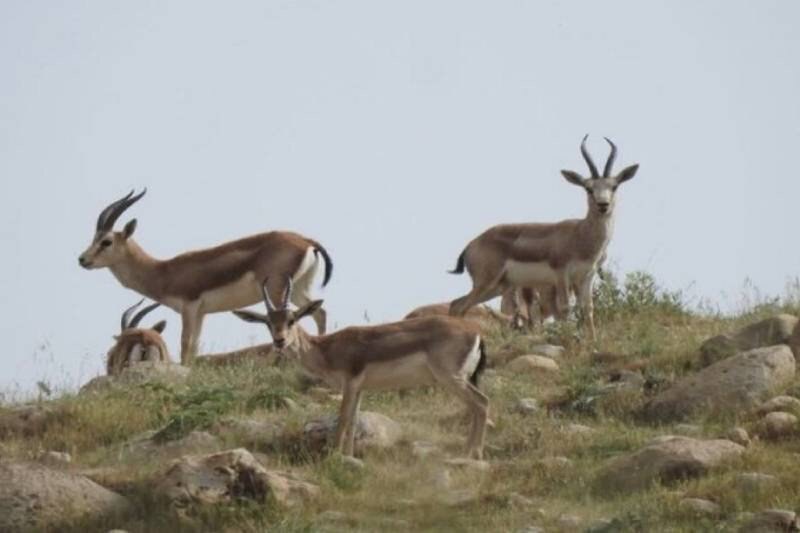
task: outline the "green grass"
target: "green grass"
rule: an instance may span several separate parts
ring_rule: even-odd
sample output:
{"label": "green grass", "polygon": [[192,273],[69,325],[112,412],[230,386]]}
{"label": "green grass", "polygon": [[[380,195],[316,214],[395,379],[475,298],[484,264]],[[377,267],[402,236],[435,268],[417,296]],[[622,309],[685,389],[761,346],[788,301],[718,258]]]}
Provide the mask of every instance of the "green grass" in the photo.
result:
{"label": "green grass", "polygon": [[[596,319],[600,335],[596,347],[583,341],[577,316],[531,335],[496,327],[487,337],[490,361],[502,355],[524,354],[542,340],[567,347],[557,377],[531,377],[510,372],[497,363],[481,382],[490,399],[494,428],[488,431],[486,454],[493,468],[488,472],[451,471],[451,490],[473,491],[476,499],[457,508],[442,502],[441,457],[415,458],[410,444],[417,440],[434,443],[452,457],[463,454],[467,428],[456,421],[463,409],[456,399],[434,388],[405,393],[365,393],[361,409],[380,412],[399,422],[406,432],[405,443],[390,451],[366,454],[364,471],[355,470],[334,455],[326,456],[303,449],[291,435],[300,433],[306,420],[337,411],[337,401],[307,393],[308,384],[291,365],[268,369],[250,364],[215,368],[197,367],[183,386],[144,385],[87,396],[67,395],[46,403],[52,412],[46,423],[33,435],[7,434],[0,439],[0,457],[31,460],[41,450],[67,451],[73,455],[75,471],[88,470],[97,481],[126,495],[136,504],[127,516],[64,525],[58,531],[88,531],[121,528],[131,532],[180,531],[514,531],[533,524],[554,532],[562,530],[560,515],[578,515],[585,527],[600,518],[614,521],[609,531],[736,531],[743,513],[778,507],[797,509],[800,505],[800,442],[795,439],[772,443],[754,442],[743,456],[702,478],[612,497],[597,491],[594,480],[605,460],[636,449],[655,436],[679,432],[679,427],[643,421],[636,415],[649,396],[697,367],[698,348],[704,339],[780,312],[800,314],[800,290],[790,288],[785,298],[759,298],[733,316],[689,304],[684,294],[664,290],[647,274],[636,273],[619,282],[611,276],[597,287]],[[154,431],[162,441],[175,441],[194,430],[211,430],[224,417],[248,417],[281,424],[289,437],[257,451],[266,467],[287,470],[321,487],[321,499],[300,509],[282,510],[268,502],[241,502],[207,508],[194,508],[181,515],[154,497],[150,487],[172,458],[158,455],[147,459],[122,453],[123,443],[146,431]],[[750,428],[757,419],[746,413],[720,418],[707,417],[692,420],[703,436],[718,437],[737,424]],[[735,475],[741,471],[778,475],[780,482],[763,490],[744,492],[736,488]],[[640,371],[646,380],[645,392],[606,387],[612,374],[628,367]],[[709,498],[721,506],[720,517],[700,519],[678,506],[683,497]],[[542,408],[533,415],[522,415],[512,408],[523,397],[537,398]],[[600,366],[592,359],[595,349],[620,355],[616,363]],[[245,445],[238,435],[221,433],[222,449]],[[592,427],[591,435],[567,432],[569,423]],[[343,514],[323,523],[316,517],[327,510]],[[283,398],[291,398],[300,408],[286,410]],[[791,394],[800,395],[800,380],[788,387]],[[569,458],[566,465],[542,460],[555,457]]]}

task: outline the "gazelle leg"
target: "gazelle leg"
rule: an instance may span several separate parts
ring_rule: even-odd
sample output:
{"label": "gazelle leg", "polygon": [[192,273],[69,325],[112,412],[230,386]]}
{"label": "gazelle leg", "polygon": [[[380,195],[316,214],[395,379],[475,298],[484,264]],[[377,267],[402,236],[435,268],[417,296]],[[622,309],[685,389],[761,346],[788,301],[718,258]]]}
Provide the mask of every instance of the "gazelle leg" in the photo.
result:
{"label": "gazelle leg", "polygon": [[345,448],[344,455],[350,456],[354,456],[355,440],[355,435],[358,423],[359,412],[361,396],[363,392],[359,389],[355,394],[355,399],[352,404],[351,421],[344,436],[345,444]]}
{"label": "gazelle leg", "polygon": [[343,399],[340,407],[340,411],[336,435],[336,449],[344,455],[348,455],[352,455],[352,450],[348,453],[346,442],[346,438],[350,431],[354,433],[354,417],[357,412],[360,395],[360,390],[361,380],[357,377],[346,380],[343,387]]}
{"label": "gazelle leg", "polygon": [[483,393],[462,377],[443,374],[441,370],[432,369],[438,382],[446,389],[462,400],[467,406],[468,410],[471,414],[471,426],[467,442],[468,454],[471,458],[482,459],[486,425],[487,425],[489,400]]}
{"label": "gazelle leg", "polygon": [[449,314],[452,316],[464,316],[468,310],[475,306],[498,296],[503,293],[504,287],[501,286],[502,274],[491,283],[483,286],[474,286],[468,294],[453,301],[450,306]]}
{"label": "gazelle leg", "polygon": [[198,305],[192,304],[183,308],[181,312],[182,323],[181,344],[181,364],[188,365],[192,363],[197,353],[204,315],[200,311]]}
{"label": "gazelle leg", "polygon": [[593,273],[591,272],[585,276],[580,285],[578,293],[578,298],[585,323],[584,325],[588,331],[590,341],[592,342],[596,339],[596,335],[593,317],[593,298],[592,291]]}

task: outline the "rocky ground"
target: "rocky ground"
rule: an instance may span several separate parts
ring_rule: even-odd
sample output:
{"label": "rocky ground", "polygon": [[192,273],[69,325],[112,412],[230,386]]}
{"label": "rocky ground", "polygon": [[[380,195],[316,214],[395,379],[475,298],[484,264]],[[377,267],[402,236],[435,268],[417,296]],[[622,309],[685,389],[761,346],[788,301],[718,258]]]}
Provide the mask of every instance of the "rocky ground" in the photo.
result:
{"label": "rocky ground", "polygon": [[615,531],[798,531],[800,496],[800,386],[794,357],[800,356],[799,308],[795,299],[760,305],[734,317],[687,311],[679,295],[663,292],[642,276],[598,288],[596,313],[601,335],[595,346],[581,340],[574,321],[549,325],[542,332],[522,333],[495,325],[487,331],[490,365],[481,383],[490,398],[493,427],[487,433],[486,461],[463,460],[466,426],[461,405],[445,392],[434,390],[365,394],[357,432],[357,459],[343,458],[327,451],[340,396],[304,377],[295,367],[252,363],[220,367],[138,368],[117,380],[98,379],[78,393],[32,404],[0,406],[0,531],[40,530],[67,531],[509,531],[514,532]]}

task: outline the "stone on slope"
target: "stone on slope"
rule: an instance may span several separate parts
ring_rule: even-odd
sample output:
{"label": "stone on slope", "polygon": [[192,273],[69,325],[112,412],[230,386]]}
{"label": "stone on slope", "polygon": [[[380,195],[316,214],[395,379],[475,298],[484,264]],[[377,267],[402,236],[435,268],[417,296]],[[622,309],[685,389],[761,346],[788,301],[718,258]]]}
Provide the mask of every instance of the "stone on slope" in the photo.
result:
{"label": "stone on slope", "polygon": [[184,382],[190,372],[189,368],[178,364],[156,361],[143,361],[127,367],[119,374],[115,376],[97,376],[82,386],[79,393],[82,394],[103,392],[112,388],[151,383],[177,384]]}
{"label": "stone on slope", "polygon": [[686,376],[651,400],[644,408],[644,413],[648,418],[662,422],[683,419],[702,412],[721,413],[733,413],[752,409],[778,390],[790,383],[795,376],[795,360],[787,345],[778,345],[744,352],[716,363],[696,373]]}
{"label": "stone on slope", "polygon": [[786,438],[793,436],[797,433],[800,428],[798,425],[798,419],[795,415],[788,413],[776,411],[768,413],[757,425],[755,430],[758,435],[764,439],[775,440]]}
{"label": "stone on slope", "polygon": [[763,415],[774,411],[795,412],[800,413],[800,399],[791,396],[781,395],[782,396],[777,396],[765,402],[758,407],[756,412]]}
{"label": "stone on slope", "polygon": [[292,507],[316,498],[319,493],[319,487],[300,480],[287,473],[267,470],[250,452],[242,448],[238,448],[209,455],[185,456],[174,463],[156,485],[156,492],[162,494],[175,506],[182,507],[192,504],[214,504],[246,499],[262,502],[273,501],[283,507]]}
{"label": "stone on slope", "polygon": [[[368,411],[360,411],[358,417],[355,428],[355,453],[360,453],[367,449],[386,449],[395,446],[403,436],[403,430],[397,422],[382,414]],[[338,422],[338,416],[330,415],[306,423],[303,430],[303,442],[309,450],[320,451],[333,442]]]}
{"label": "stone on slope", "polygon": [[796,359],[800,359],[800,322],[798,322],[794,329],[792,334],[787,342],[793,352]]}
{"label": "stone on slope", "polygon": [[722,462],[740,455],[745,448],[730,441],[721,439],[711,440],[703,440],[686,437],[672,436],[665,436],[653,440],[637,451],[611,459],[601,470],[597,479],[597,486],[601,491],[629,493],[646,489],[655,482],[667,483],[688,478],[701,476]]}
{"label": "stone on slope", "polygon": [[83,476],[58,470],[53,470],[42,465],[22,463],[0,463],[0,531],[19,531],[31,529],[41,530],[53,528],[70,520],[78,518],[97,518],[125,511],[129,506],[125,498],[99,485]]}
{"label": "stone on slope", "polygon": [[701,345],[700,351],[702,364],[706,366],[741,352],[758,348],[787,343],[791,337],[794,329],[798,326],[798,318],[787,314],[780,314],[747,326],[731,334],[718,335],[707,340]]}
{"label": "stone on slope", "polygon": [[778,509],[770,509],[759,513],[754,516],[745,524],[739,530],[740,533],[787,533],[800,531],[800,520],[794,511]]}
{"label": "stone on slope", "polygon": [[559,369],[558,365],[553,359],[538,355],[524,355],[514,359],[505,366],[515,372],[534,375],[548,375],[558,371]]}

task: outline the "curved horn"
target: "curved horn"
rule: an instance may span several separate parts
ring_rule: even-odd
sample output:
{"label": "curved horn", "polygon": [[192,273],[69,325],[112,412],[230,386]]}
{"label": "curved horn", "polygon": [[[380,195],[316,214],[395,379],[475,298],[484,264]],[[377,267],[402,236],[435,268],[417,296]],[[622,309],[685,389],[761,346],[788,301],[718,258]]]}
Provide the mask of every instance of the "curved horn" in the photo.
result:
{"label": "curved horn", "polygon": [[596,179],[600,177],[597,168],[592,159],[587,149],[585,144],[588,137],[588,132],[582,140],[580,149],[583,157],[588,166],[591,173],[591,178]]}
{"label": "curved horn", "polygon": [[610,146],[611,150],[604,168],[603,175],[606,178],[610,176],[617,153],[617,148],[615,144],[608,138],[604,137]]}
{"label": "curved horn", "polygon": [[263,282],[261,289],[262,289],[262,293],[266,307],[268,312],[275,312],[275,307],[272,302],[269,295],[267,287],[268,279],[270,278],[266,277]]}
{"label": "curved horn", "polygon": [[124,311],[121,317],[121,331],[125,331],[128,327],[129,321],[131,314],[146,300],[143,298],[138,302]]}
{"label": "curved horn", "polygon": [[146,315],[154,309],[160,306],[162,304],[156,302],[144,308],[135,315],[128,325],[128,328],[136,328],[141,320]]}
{"label": "curved horn", "polygon": [[282,300],[282,308],[285,309],[288,307],[289,300],[292,290],[293,286],[293,282],[291,276],[287,275],[287,283],[284,292]]}
{"label": "curved horn", "polygon": [[121,214],[132,205],[144,196],[147,191],[146,187],[142,192],[134,196],[134,189],[124,197],[108,205],[100,214],[97,221],[97,231],[108,231],[112,229],[114,224]]}

